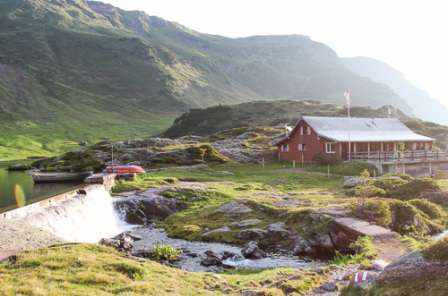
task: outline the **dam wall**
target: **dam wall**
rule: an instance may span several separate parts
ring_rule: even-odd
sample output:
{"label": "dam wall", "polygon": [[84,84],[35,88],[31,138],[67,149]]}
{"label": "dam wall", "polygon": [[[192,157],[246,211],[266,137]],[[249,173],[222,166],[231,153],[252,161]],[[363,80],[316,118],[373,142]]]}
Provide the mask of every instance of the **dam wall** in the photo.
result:
{"label": "dam wall", "polygon": [[8,223],[8,221],[19,221],[26,225],[30,225],[43,230],[66,242],[76,242],[95,243],[104,238],[109,238],[119,234],[130,229],[132,227],[121,219],[120,213],[115,210],[114,201],[109,192],[113,185],[114,178],[108,176],[102,180],[103,184],[89,184],[70,191],[21,208],[16,209],[0,214],[0,222]]}

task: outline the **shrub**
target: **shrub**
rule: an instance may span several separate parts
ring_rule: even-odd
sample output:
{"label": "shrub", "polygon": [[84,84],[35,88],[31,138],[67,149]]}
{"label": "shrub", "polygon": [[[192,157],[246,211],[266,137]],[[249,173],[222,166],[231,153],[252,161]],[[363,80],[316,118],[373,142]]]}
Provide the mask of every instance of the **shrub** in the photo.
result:
{"label": "shrub", "polygon": [[430,178],[414,178],[404,175],[398,176],[387,176],[373,181],[372,185],[384,189],[387,197],[397,198],[405,200],[416,198],[424,192],[429,192],[440,191],[440,187]]}
{"label": "shrub", "polygon": [[448,237],[439,240],[433,243],[426,248],[422,251],[422,255],[427,259],[433,261],[440,261],[444,262],[448,261]]}
{"label": "shrub", "polygon": [[180,255],[183,254],[181,250],[176,248],[169,245],[160,244],[156,244],[153,248],[151,252],[151,256],[153,260],[160,261],[174,261],[178,260]]}
{"label": "shrub", "polygon": [[438,220],[442,220],[446,219],[446,214],[442,208],[440,206],[433,203],[427,200],[423,199],[414,199],[409,201],[410,205],[411,204],[420,210],[424,213],[431,219]]}
{"label": "shrub", "polygon": [[366,220],[373,223],[384,226],[388,226],[392,221],[392,215],[389,207],[389,203],[385,201],[377,200],[369,200],[364,203],[356,204],[352,205],[352,211],[355,216],[361,219]]}
{"label": "shrub", "polygon": [[406,184],[400,186],[390,193],[391,196],[400,198],[401,199],[410,199],[418,197],[421,193],[431,191],[439,191],[440,187],[430,178],[417,178],[412,180],[411,180]]}
{"label": "shrub", "polygon": [[334,154],[330,155],[322,153],[319,153],[314,156],[313,161],[320,165],[335,165],[340,163],[341,161],[341,159],[337,156]]}
{"label": "shrub", "polygon": [[401,234],[413,236],[415,237],[435,234],[440,232],[444,230],[444,226],[427,218],[426,214],[421,211],[416,207],[409,203],[401,201],[396,200],[390,203],[392,214],[392,221],[391,228],[395,231]]}
{"label": "shrub", "polygon": [[386,191],[381,188],[377,187],[373,185],[365,184],[367,185],[360,185],[356,187],[354,192],[356,196],[365,198],[370,197],[380,197],[386,195]]}
{"label": "shrub", "polygon": [[370,172],[366,169],[365,169],[361,172],[360,176],[365,179],[371,178],[370,177]]}
{"label": "shrub", "polygon": [[356,264],[369,265],[370,260],[374,259],[377,255],[377,251],[373,243],[373,239],[368,236],[364,236],[360,237],[348,247],[355,253],[353,254],[343,254],[337,251],[331,262],[332,264],[339,265],[347,265]]}

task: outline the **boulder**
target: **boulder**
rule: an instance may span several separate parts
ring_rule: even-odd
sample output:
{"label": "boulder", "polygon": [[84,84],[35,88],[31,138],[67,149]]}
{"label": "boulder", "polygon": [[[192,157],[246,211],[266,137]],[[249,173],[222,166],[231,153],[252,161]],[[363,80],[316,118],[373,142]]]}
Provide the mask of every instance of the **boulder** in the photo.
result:
{"label": "boulder", "polygon": [[338,290],[338,289],[337,285],[333,282],[330,282],[326,283],[320,286],[318,289],[322,291],[329,292],[333,292],[337,290]]}
{"label": "boulder", "polygon": [[248,220],[244,220],[236,222],[231,223],[231,227],[232,226],[240,228],[246,228],[244,227],[254,226],[260,223],[262,221],[258,219],[246,219]]}
{"label": "boulder", "polygon": [[258,246],[257,242],[253,241],[251,241],[241,250],[242,254],[245,258],[252,259],[261,259],[266,257],[266,253],[258,247]]}
{"label": "boulder", "polygon": [[253,229],[248,229],[242,230],[238,233],[236,235],[237,238],[242,240],[244,241],[259,240],[263,239],[267,236],[268,232],[269,231],[257,228],[251,228]]}
{"label": "boulder", "polygon": [[131,252],[133,248],[133,243],[141,239],[137,237],[132,235],[128,232],[125,232],[111,239],[101,239],[100,244],[107,246],[113,247],[122,252]]}
{"label": "boulder", "polygon": [[344,180],[343,184],[343,188],[354,188],[360,185],[362,185],[366,183],[368,181],[364,178],[360,177],[345,177]]}
{"label": "boulder", "polygon": [[223,227],[209,231],[203,234],[202,233],[202,237],[207,237],[228,232],[232,231],[231,230],[228,226],[225,226]]}
{"label": "boulder", "polygon": [[244,204],[244,203],[239,202],[235,201],[233,202],[227,203],[223,205],[216,210],[216,212],[221,213],[223,213],[229,215],[235,215],[248,213],[252,212],[252,209]]}
{"label": "boulder", "polygon": [[295,238],[293,250],[293,254],[297,256],[306,255],[312,255],[314,254],[314,250],[308,241],[299,236]]}
{"label": "boulder", "polygon": [[201,265],[208,267],[211,266],[218,266],[222,265],[222,258],[220,258],[217,254],[210,250],[209,250],[204,253],[204,255],[205,255],[201,261]]}
{"label": "boulder", "polygon": [[444,206],[448,206],[448,192],[444,191],[430,191],[426,192],[423,192],[420,196],[421,199],[426,199],[434,203]]}
{"label": "boulder", "polygon": [[277,241],[290,240],[290,232],[284,227],[286,227],[285,223],[281,222],[277,222],[277,223],[270,224],[267,228],[269,239],[269,240],[273,241]]}
{"label": "boulder", "polygon": [[146,224],[152,219],[164,219],[174,213],[186,208],[186,204],[175,199],[171,199],[158,196],[153,196],[148,198],[135,196],[128,198],[122,198],[114,202],[115,208],[122,214],[126,222],[133,224]]}

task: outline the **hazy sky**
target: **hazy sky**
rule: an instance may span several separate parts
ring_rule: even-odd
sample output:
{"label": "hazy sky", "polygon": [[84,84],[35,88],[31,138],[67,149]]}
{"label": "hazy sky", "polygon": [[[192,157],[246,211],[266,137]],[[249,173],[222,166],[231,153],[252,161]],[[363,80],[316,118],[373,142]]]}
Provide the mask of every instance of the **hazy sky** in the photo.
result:
{"label": "hazy sky", "polygon": [[411,81],[429,91],[431,95],[448,105],[448,91],[446,70],[448,70],[448,1],[442,0],[279,0],[272,1],[264,0],[160,0],[156,1],[134,0],[102,0],[127,10],[142,10],[150,14],[174,21],[201,32],[234,37],[240,37],[252,35],[283,34],[301,34],[310,36],[314,40],[322,42],[333,48],[341,57],[364,56],[376,58],[384,61],[401,71]]}

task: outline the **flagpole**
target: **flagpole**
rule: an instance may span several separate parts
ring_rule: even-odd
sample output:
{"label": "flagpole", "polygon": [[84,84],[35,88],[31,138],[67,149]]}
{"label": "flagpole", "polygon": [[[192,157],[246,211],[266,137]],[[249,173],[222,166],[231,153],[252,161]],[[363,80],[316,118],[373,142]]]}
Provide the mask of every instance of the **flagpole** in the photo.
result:
{"label": "flagpole", "polygon": [[[350,125],[351,115],[351,93],[348,89],[344,94],[345,98],[346,98],[347,108],[347,114],[349,121],[349,125]],[[348,128],[348,159],[350,163],[352,159],[351,150],[351,143],[350,130],[350,126]]]}

